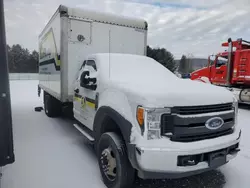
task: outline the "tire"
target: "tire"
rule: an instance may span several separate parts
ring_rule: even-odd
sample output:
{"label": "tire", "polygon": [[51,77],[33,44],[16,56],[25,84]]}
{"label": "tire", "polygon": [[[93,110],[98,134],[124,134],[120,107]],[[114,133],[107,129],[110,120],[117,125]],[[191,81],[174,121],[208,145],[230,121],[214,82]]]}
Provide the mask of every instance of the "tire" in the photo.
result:
{"label": "tire", "polygon": [[[135,177],[135,171],[131,165],[127,155],[125,144],[121,137],[117,135],[117,134],[113,132],[108,132],[110,133],[103,133],[99,141],[97,149],[97,153],[100,171],[103,179],[104,184],[109,188],[129,188],[133,185]],[[106,150],[111,150],[110,155],[111,157],[112,155],[114,159],[115,157],[116,164],[112,171],[115,175],[115,178],[106,174],[110,171],[105,172],[107,163],[109,164],[106,159],[107,158],[106,154],[109,156],[107,153],[110,153]],[[107,165],[110,166],[114,166],[112,165]]]}
{"label": "tire", "polygon": [[45,113],[47,116],[52,118],[53,117],[57,117],[61,115],[61,105],[60,101],[59,101],[50,95],[46,93],[44,93],[44,109]]}

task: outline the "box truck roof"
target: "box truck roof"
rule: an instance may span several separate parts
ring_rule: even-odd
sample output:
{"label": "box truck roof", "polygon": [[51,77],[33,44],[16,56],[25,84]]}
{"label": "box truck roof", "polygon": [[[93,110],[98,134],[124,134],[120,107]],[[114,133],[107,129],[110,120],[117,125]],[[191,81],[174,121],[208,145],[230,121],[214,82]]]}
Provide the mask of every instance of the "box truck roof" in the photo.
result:
{"label": "box truck roof", "polygon": [[122,16],[115,15],[115,14],[100,12],[95,11],[91,10],[84,10],[77,8],[68,8],[68,15],[72,17],[87,19],[88,19],[92,21],[101,22],[111,24],[119,25],[128,27],[132,27],[140,29],[147,29],[147,23],[145,20],[141,19],[134,18]]}
{"label": "box truck roof", "polygon": [[79,19],[86,20],[94,22],[99,22],[108,24],[121,25],[119,26],[130,27],[144,30],[148,30],[148,25],[146,21],[142,19],[132,18],[113,14],[109,13],[99,12],[92,10],[83,9],[77,8],[73,8],[67,7],[63,5],[60,5],[58,9],[52,17],[44,29],[41,33],[39,37],[43,34],[44,31],[47,27],[53,20],[58,13],[60,13],[62,17],[63,16],[69,17],[73,19]]}

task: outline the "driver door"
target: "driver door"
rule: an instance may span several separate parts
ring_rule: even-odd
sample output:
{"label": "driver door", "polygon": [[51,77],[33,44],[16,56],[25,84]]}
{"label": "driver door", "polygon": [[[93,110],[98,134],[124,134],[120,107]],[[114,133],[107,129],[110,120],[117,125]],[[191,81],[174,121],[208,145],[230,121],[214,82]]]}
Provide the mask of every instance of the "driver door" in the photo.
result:
{"label": "driver door", "polygon": [[74,117],[83,124],[85,124],[86,123],[84,119],[83,119],[81,114],[83,113],[84,109],[82,105],[83,103],[84,105],[84,97],[82,96],[80,83],[80,79],[82,74],[87,61],[84,61],[81,66],[79,70],[79,74],[77,76],[76,83],[75,81],[74,98],[73,103],[74,107],[73,109],[74,113]]}
{"label": "driver door", "polygon": [[[90,88],[81,86],[80,88],[80,92],[82,96],[82,101],[81,105],[82,109],[80,113],[81,113],[81,116],[84,121],[84,125],[90,129],[92,130],[93,126],[93,123],[96,111],[97,99],[98,98],[97,89]],[[97,86],[97,69],[95,60],[89,59],[88,61],[87,59],[86,65],[83,70],[83,73],[87,71],[90,74],[87,76],[84,77],[86,78],[96,78],[96,83],[92,82],[91,82],[87,85],[92,85],[96,84]]]}
{"label": "driver door", "polygon": [[216,56],[212,55],[209,56],[208,68],[209,70],[208,77],[211,83],[213,81],[213,77],[215,69],[215,64]]}
{"label": "driver door", "polygon": [[215,67],[213,77],[214,78],[213,83],[215,83],[217,85],[225,85],[226,83],[227,66],[227,59],[226,59],[223,57],[217,56],[216,59]]}

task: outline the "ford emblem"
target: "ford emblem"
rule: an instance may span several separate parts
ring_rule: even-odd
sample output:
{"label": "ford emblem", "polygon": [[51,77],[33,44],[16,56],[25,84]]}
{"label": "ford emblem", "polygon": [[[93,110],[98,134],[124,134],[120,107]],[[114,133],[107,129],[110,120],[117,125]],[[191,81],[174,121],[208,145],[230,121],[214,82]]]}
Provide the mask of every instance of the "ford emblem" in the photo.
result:
{"label": "ford emblem", "polygon": [[219,129],[224,124],[224,120],[222,118],[218,117],[213,117],[215,118],[211,118],[206,121],[205,125],[208,129],[213,130]]}

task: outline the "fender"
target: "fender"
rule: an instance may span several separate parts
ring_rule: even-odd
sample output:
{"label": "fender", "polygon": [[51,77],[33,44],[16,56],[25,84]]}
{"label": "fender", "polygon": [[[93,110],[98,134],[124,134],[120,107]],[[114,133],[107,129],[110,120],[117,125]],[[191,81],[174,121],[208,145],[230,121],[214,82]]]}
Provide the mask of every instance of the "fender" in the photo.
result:
{"label": "fender", "polygon": [[97,143],[104,129],[104,124],[103,124],[107,117],[111,118],[118,126],[121,131],[123,138],[126,144],[130,143],[130,139],[131,131],[133,125],[121,115],[116,111],[110,107],[106,106],[103,106],[99,108],[96,114],[94,121],[94,129],[93,127],[94,132],[94,136]]}

